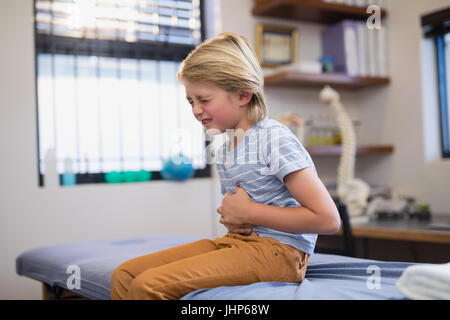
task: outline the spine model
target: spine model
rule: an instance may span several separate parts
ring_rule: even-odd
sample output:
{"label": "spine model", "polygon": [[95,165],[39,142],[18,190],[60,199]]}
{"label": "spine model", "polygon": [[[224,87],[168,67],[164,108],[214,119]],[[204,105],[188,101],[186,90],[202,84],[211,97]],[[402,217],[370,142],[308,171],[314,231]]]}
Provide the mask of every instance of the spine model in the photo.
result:
{"label": "spine model", "polygon": [[350,216],[358,216],[362,214],[367,204],[367,199],[370,192],[370,186],[362,180],[354,179],[356,146],[356,140],[355,131],[351,120],[340,100],[339,94],[327,85],[320,93],[320,100],[329,105],[336,115],[338,125],[341,133],[342,145],[342,151],[338,168],[337,194],[340,200],[347,206]]}

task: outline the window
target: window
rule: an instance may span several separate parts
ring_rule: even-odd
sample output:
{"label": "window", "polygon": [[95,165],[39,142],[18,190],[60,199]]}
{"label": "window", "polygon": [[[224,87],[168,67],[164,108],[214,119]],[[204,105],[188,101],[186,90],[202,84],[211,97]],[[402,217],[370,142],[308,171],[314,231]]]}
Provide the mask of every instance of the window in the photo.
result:
{"label": "window", "polygon": [[436,71],[437,80],[439,112],[439,119],[441,147],[441,153],[443,158],[450,158],[450,100],[450,15],[450,9],[446,9],[441,11],[432,13],[422,17],[422,24],[425,38],[432,38],[434,43],[436,56],[437,72]]}
{"label": "window", "polygon": [[55,150],[58,173],[63,173],[65,160],[70,159],[78,183],[104,182],[104,173],[115,171],[133,171],[144,170],[153,172],[152,179],[162,179],[159,173],[163,165],[163,160],[180,151],[192,159],[196,177],[210,175],[210,168],[204,157],[206,134],[203,127],[192,116],[190,107],[186,100],[183,86],[177,82],[176,73],[180,63],[194,47],[203,40],[202,0],[35,0],[35,25],[38,125],[38,159],[39,181],[42,186],[45,172],[45,157],[48,150]]}

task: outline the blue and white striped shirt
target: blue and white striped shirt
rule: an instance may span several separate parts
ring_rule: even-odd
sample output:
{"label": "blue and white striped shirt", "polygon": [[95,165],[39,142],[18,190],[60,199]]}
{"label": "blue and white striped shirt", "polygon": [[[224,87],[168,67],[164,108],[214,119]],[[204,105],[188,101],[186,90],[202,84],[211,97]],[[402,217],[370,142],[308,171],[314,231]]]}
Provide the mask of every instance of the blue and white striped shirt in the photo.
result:
{"label": "blue and white striped shirt", "polygon": [[[284,183],[284,177],[289,173],[306,168],[312,168],[317,173],[311,157],[290,129],[275,120],[267,118],[255,124],[245,133],[245,137],[234,150],[229,149],[233,139],[229,139],[217,149],[216,166],[220,179],[223,196],[226,192],[233,193],[236,186],[243,188],[249,195],[253,201],[264,204],[281,207],[292,207],[301,206],[288,190]],[[308,254],[313,253],[318,234],[295,234],[284,232],[256,225],[252,230],[261,236],[271,237],[281,242],[292,246]]]}

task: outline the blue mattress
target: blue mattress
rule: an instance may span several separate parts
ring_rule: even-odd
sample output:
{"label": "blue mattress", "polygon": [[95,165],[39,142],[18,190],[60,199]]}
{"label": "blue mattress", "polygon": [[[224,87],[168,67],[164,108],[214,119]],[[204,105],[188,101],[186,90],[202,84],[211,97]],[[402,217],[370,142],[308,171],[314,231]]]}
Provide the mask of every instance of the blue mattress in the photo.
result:
{"label": "blue mattress", "polygon": [[[276,282],[262,282],[244,286],[227,286],[209,289],[201,289],[187,295],[182,299],[255,300],[287,299],[292,300],[306,299],[310,300],[323,299],[333,300],[348,299],[406,299],[394,286],[397,280],[410,263],[396,262],[386,262],[315,253],[311,255],[306,274],[306,278],[301,284]],[[132,258],[171,247],[194,241],[200,239],[194,237],[167,235],[160,235],[121,240],[101,241],[92,241],[35,248],[27,251],[18,256],[16,260],[16,270],[19,275],[27,277],[55,286],[67,289],[67,281],[73,270],[68,267],[75,265],[79,268],[81,281],[79,289],[75,288],[71,291],[88,298],[105,300],[110,299],[110,278],[113,271],[120,264]]]}

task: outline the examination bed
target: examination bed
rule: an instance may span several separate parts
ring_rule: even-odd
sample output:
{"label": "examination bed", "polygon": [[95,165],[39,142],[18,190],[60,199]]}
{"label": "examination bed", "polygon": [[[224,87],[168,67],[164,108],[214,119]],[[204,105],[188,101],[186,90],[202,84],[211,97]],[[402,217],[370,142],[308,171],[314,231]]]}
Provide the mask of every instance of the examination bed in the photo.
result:
{"label": "examination bed", "polygon": [[[16,259],[16,270],[19,275],[43,282],[44,290],[43,294],[46,299],[65,298],[110,299],[110,278],[114,269],[123,262],[135,257],[194,241],[200,239],[195,237],[166,235],[157,235],[128,239],[104,241],[91,241],[34,248],[20,254]],[[311,255],[305,279],[302,283],[262,282],[244,286],[222,287],[198,290],[186,295],[182,299],[248,300],[323,299],[406,299],[396,288],[396,282],[410,263],[368,260],[337,255],[315,253]],[[78,282],[74,280],[74,276],[78,276]]]}

